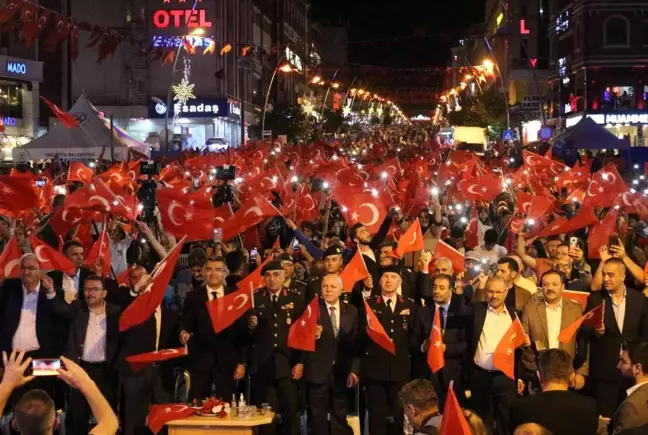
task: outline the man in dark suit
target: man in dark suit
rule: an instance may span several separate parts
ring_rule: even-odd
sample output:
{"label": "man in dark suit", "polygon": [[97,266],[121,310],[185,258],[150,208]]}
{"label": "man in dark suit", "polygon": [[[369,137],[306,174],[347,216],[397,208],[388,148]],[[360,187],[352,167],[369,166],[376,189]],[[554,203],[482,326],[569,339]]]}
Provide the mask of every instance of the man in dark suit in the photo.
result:
{"label": "man in dark suit", "polygon": [[105,283],[107,290],[106,302],[116,305],[123,311],[131,304],[138,295],[139,290],[141,286],[136,286],[140,281],[147,276],[147,272],[144,266],[137,264],[129,268],[128,277],[128,286],[120,286],[118,282],[112,279],[107,279]]}
{"label": "man in dark suit", "polygon": [[[32,254],[24,254],[20,260],[20,279],[6,279],[0,288],[0,352],[5,351],[9,356],[14,349],[26,352],[26,356],[37,359],[42,358],[57,358],[61,355],[63,342],[59,336],[63,324],[67,324],[73,315],[62,300],[62,291],[55,288],[53,280],[42,272],[36,257]],[[32,389],[39,388],[45,390],[54,398],[54,380],[50,377],[38,377],[14,392],[18,398],[23,392]]]}
{"label": "man in dark suit", "polygon": [[[453,293],[455,282],[453,277],[449,275],[437,275],[433,280],[433,297],[434,303],[423,308],[428,312],[428,316],[423,316],[424,326],[420,339],[423,343],[421,350],[421,354],[418,358],[425,370],[424,377],[431,377],[436,391],[441,399],[441,407],[443,407],[450,382],[453,382],[453,389],[461,404],[465,398],[462,377],[467,348],[466,329],[468,324],[470,311],[466,308],[464,296]],[[440,316],[440,324],[443,332],[444,366],[438,373],[431,374],[427,362],[427,355],[430,345],[429,338],[437,311]]]}
{"label": "man in dark suit", "polygon": [[[124,413],[122,426],[124,435],[140,435],[146,433],[146,418],[150,404],[172,403],[172,394],[174,386],[173,367],[173,361],[158,364],[154,364],[135,373],[126,359],[130,356],[165,349],[178,347],[178,314],[159,305],[156,312],[144,322],[121,333],[121,345],[117,359],[117,366],[121,374],[123,387],[123,405]],[[134,287],[134,292],[139,295],[141,289],[145,288],[149,280],[145,275]]]}
{"label": "man in dark suit", "polygon": [[319,300],[320,314],[315,351],[305,353],[304,379],[307,384],[307,401],[313,423],[313,434],[318,435],[349,435],[353,433],[347,422],[348,398],[348,388],[354,387],[358,380],[352,372],[358,373],[360,361],[357,357],[355,346],[358,328],[358,319],[357,310],[354,306],[340,301],[342,289],[342,280],[336,275],[327,275],[322,282],[321,300]]}
{"label": "man in dark suit", "polygon": [[404,420],[402,407],[398,399],[398,393],[406,382],[411,379],[411,355],[420,351],[421,343],[417,332],[420,328],[420,314],[414,301],[398,295],[397,290],[401,283],[400,270],[396,265],[383,269],[380,282],[381,294],[369,300],[368,304],[389,337],[395,345],[395,355],[393,355],[371,339],[366,331],[367,322],[364,320],[360,335],[358,348],[362,356],[360,375],[365,382],[369,420],[369,432],[373,435],[387,435],[387,417],[391,415],[395,422],[394,432],[402,433]]}
{"label": "man in dark suit", "polygon": [[[521,392],[524,387],[523,381],[518,377],[518,385],[497,367],[494,365],[493,358],[497,346],[515,318],[515,307],[505,305],[508,290],[504,279],[496,277],[490,279],[486,285],[486,292],[487,302],[477,302],[473,303],[472,327],[468,327],[469,337],[468,355],[473,360],[471,378],[472,408],[481,416],[490,432],[504,435],[508,427],[509,406],[515,398],[516,391]],[[517,350],[516,353],[515,371],[521,373]],[[493,422],[497,420],[497,433],[493,429]]]}
{"label": "man in dark suit", "polygon": [[[247,313],[248,325],[250,329],[249,342],[249,371],[251,379],[251,403],[257,406],[267,402],[274,408],[278,408],[282,418],[282,431],[284,435],[296,435],[298,427],[297,420],[297,383],[303,376],[303,353],[287,346],[289,327],[299,318],[304,308],[304,299],[282,288],[285,279],[283,266],[279,260],[272,260],[263,267],[262,272],[266,286],[254,294],[254,308]],[[260,434],[274,434],[274,423],[260,427]]]}
{"label": "man in dark suit", "polygon": [[587,302],[586,312],[604,303],[604,317],[603,326],[599,328],[584,327],[583,330],[589,338],[590,350],[590,376],[593,382],[599,413],[604,417],[611,418],[622,399],[623,387],[623,378],[617,367],[622,344],[626,340],[636,341],[648,339],[648,312],[646,304],[646,297],[639,291],[632,289],[627,289],[624,284],[626,268],[622,260],[614,257],[605,261],[602,267],[603,281],[603,289],[590,295]]}
{"label": "man in dark suit", "polygon": [[[63,247],[63,254],[74,263],[77,267],[75,274],[71,276],[61,271],[52,271],[47,274],[53,279],[55,287],[62,289],[65,299],[69,303],[78,299],[83,300],[84,294],[83,295],[84,282],[87,276],[94,273],[83,267],[84,259],[84,249],[80,242],[72,240],[65,243]],[[110,250],[110,247],[105,248]]]}
{"label": "man in dark suit", "polygon": [[618,367],[624,377],[632,379],[634,382],[633,386],[626,391],[627,397],[621,404],[615,413],[610,426],[612,430],[610,431],[613,435],[617,435],[625,431],[648,426],[648,342],[644,341],[641,342],[629,343],[623,351]]}
{"label": "man in dark suit", "polygon": [[[71,324],[65,356],[81,366],[95,383],[110,405],[115,408],[117,401],[117,392],[118,378],[115,366],[119,343],[119,319],[121,311],[118,306],[106,303],[105,299],[107,292],[103,279],[96,275],[89,275],[84,282],[84,301],[77,301],[73,304],[76,311],[76,317]],[[71,433],[88,433],[89,429],[90,406],[80,390],[72,389],[70,393],[66,421],[66,426]]]}
{"label": "man in dark suit", "polygon": [[187,293],[180,322],[181,328],[180,343],[189,345],[189,357],[188,366],[191,376],[190,398],[201,400],[212,396],[212,384],[215,389],[215,397],[229,401],[236,390],[236,382],[245,377],[246,352],[241,350],[247,330],[244,318],[219,333],[215,334],[209,313],[206,305],[208,301],[220,298],[237,290],[225,285],[228,272],[224,259],[220,257],[210,257],[203,267],[203,285]]}
{"label": "man in dark suit", "polygon": [[567,351],[559,349],[548,349],[539,353],[538,360],[538,375],[542,391],[538,394],[514,400],[511,404],[509,426],[509,433],[513,433],[518,426],[524,423],[536,423],[546,428],[554,435],[592,434],[596,433],[598,422],[598,415],[596,401],[589,397],[578,394],[569,390],[570,385],[574,383],[574,375],[573,360]]}

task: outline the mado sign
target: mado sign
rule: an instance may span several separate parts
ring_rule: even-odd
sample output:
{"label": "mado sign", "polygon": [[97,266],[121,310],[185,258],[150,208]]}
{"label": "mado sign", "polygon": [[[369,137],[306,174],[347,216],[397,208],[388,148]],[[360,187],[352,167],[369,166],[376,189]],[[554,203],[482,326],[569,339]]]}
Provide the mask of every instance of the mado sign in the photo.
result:
{"label": "mado sign", "polygon": [[21,75],[26,75],[27,73],[27,66],[25,63],[13,61],[8,60],[6,64],[6,72]]}

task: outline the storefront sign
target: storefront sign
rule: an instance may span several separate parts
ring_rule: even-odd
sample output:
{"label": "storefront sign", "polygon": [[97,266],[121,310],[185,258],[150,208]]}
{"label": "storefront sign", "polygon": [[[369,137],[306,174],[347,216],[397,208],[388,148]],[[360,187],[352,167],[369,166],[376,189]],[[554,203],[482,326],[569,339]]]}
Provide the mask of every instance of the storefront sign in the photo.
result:
{"label": "storefront sign", "polygon": [[[169,114],[171,118],[176,112],[179,117],[188,118],[216,118],[229,117],[240,118],[241,110],[240,101],[230,98],[223,97],[219,98],[198,98],[190,100],[187,104],[183,105],[177,102],[172,105]],[[167,111],[167,107],[163,100],[156,98],[149,103],[148,113],[150,118],[165,118]]]}
{"label": "storefront sign", "polygon": [[12,61],[11,60],[7,60],[6,65],[6,72],[21,75],[26,75],[27,73],[27,66],[25,63]]}
{"label": "storefront sign", "polygon": [[424,116],[426,115],[419,114],[419,115],[410,118],[411,121],[429,121],[432,119],[428,116]]}
{"label": "storefront sign", "polygon": [[[603,113],[589,114],[586,116],[598,124],[603,125],[627,124],[632,125],[648,125],[648,113],[635,113],[619,112],[617,113]],[[582,116],[566,118],[566,129],[578,123],[582,118]]]}
{"label": "storefront sign", "polygon": [[4,117],[3,115],[2,120],[3,126],[8,127],[15,127],[16,125],[16,118],[12,117]]}
{"label": "storefront sign", "polygon": [[169,10],[159,9],[153,15],[153,23],[155,27],[159,29],[174,28],[178,29],[186,27],[191,28],[212,28],[213,26],[212,22],[207,20],[206,15],[206,11],[203,9],[190,10],[192,9],[177,9]]}

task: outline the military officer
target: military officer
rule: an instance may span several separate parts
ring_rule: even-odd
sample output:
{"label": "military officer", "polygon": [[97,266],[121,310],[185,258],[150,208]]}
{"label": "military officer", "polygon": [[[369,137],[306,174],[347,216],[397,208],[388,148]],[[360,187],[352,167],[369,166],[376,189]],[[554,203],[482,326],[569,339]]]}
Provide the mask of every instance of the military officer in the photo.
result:
{"label": "military officer", "polygon": [[[402,283],[399,266],[392,265],[381,269],[380,294],[370,299],[368,305],[395,346],[395,355],[393,355],[371,339],[367,333],[365,328],[361,328],[361,366],[359,375],[365,386],[367,405],[369,417],[369,433],[373,435],[387,435],[387,416],[392,415],[396,425],[395,431],[403,434],[403,410],[398,400],[398,393],[404,384],[410,380],[411,368],[411,355],[420,349],[421,343],[416,332],[421,322],[415,301],[398,294],[397,290]],[[367,315],[363,321],[367,327]]]}
{"label": "military officer", "polygon": [[[254,308],[248,312],[248,325],[250,329],[249,364],[249,371],[251,379],[251,403],[259,407],[263,403],[269,403],[274,409],[278,409],[282,417],[282,435],[296,435],[298,427],[297,420],[297,381],[301,379],[303,372],[303,352],[287,347],[287,340],[290,327],[300,316],[304,308],[304,299],[284,288],[285,274],[281,261],[274,260],[263,266],[262,273],[266,285],[254,295]],[[274,434],[274,423],[260,427],[260,434]]]}
{"label": "military officer", "polygon": [[285,280],[283,284],[284,289],[288,290],[290,292],[295,294],[304,300],[307,305],[311,301],[306,301],[306,289],[307,285],[305,282],[298,280],[294,277],[294,271],[295,269],[293,256],[288,253],[282,253],[279,258],[281,262],[284,269],[285,275]]}

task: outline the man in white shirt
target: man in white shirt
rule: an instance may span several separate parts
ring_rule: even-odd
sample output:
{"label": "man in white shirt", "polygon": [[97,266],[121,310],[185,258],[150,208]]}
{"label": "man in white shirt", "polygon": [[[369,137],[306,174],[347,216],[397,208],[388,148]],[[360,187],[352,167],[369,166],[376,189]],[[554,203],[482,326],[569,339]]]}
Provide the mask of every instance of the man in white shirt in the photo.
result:
{"label": "man in white shirt", "polygon": [[481,256],[482,259],[486,259],[489,267],[493,267],[499,260],[507,255],[507,250],[502,246],[497,244],[498,238],[497,231],[490,229],[486,231],[484,238],[484,243],[473,250]]}
{"label": "man in white shirt", "polygon": [[[89,275],[84,282],[84,289],[85,303],[78,301],[74,304],[77,311],[77,316],[71,327],[66,352],[66,356],[80,365],[94,382],[108,402],[114,409],[116,402],[118,378],[114,363],[118,348],[119,331],[118,326],[120,311],[119,307],[105,302],[107,293],[104,282],[98,275]],[[90,406],[83,394],[73,389],[70,393],[66,425],[71,433],[88,433],[89,428]]]}
{"label": "man in white shirt", "polygon": [[125,233],[125,231],[121,228],[120,223],[117,223],[110,233],[111,251],[111,263],[112,271],[117,277],[128,268],[127,256],[126,255],[132,241],[132,237]]}
{"label": "man in white shirt", "polygon": [[634,379],[634,385],[630,388],[626,390],[627,397],[621,404],[615,413],[611,423],[612,430],[611,433],[615,435],[627,430],[643,427],[645,428],[648,424],[648,342],[643,341],[631,343],[622,352],[618,367],[624,377]]}
{"label": "man in white shirt", "polygon": [[[494,365],[493,356],[498,345],[515,318],[515,308],[506,306],[507,287],[506,283],[502,278],[494,277],[489,280],[486,287],[487,302],[478,302],[473,305],[473,329],[468,354],[473,356],[474,367],[472,375],[471,390],[475,410],[482,418],[490,433],[502,435],[506,434],[508,423],[509,407],[516,394],[516,382],[508,377]],[[497,432],[492,429],[494,421],[496,421]],[[523,389],[524,385],[520,379],[518,382]]]}

